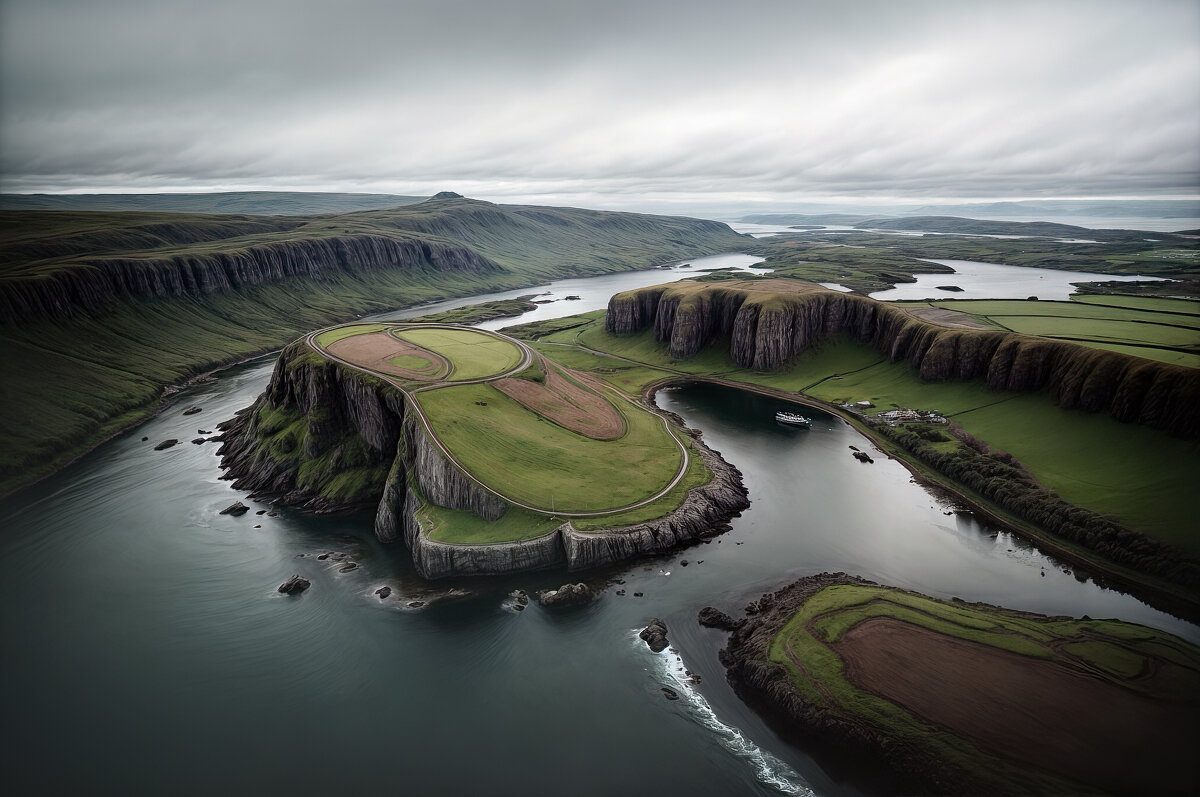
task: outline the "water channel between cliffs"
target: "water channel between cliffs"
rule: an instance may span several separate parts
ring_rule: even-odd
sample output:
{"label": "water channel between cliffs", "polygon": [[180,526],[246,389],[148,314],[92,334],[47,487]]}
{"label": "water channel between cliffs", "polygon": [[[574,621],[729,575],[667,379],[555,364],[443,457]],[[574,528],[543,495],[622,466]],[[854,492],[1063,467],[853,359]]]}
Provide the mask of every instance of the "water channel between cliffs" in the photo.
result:
{"label": "water channel between cliffs", "polygon": [[[5,771],[28,790],[247,791],[537,794],[568,790],[580,794],[663,792],[694,794],[844,792],[802,753],[779,739],[726,688],[716,656],[724,635],[696,626],[695,611],[709,603],[730,611],[796,576],[839,569],[937,596],[960,596],[1034,611],[1132,619],[1200,641],[1200,629],[1076,577],[1019,541],[945,508],[893,461],[859,464],[847,446],[870,446],[842,421],[822,414],[809,432],[780,426],[771,419],[777,401],[708,385],[662,391],[657,402],[704,431],[706,442],[743,471],[753,505],[720,540],[602,574],[625,582],[626,598],[610,587],[598,603],[576,611],[511,610],[504,593],[559,585],[567,576],[558,572],[452,584],[476,591],[476,598],[417,611],[382,605],[372,592],[384,583],[414,600],[431,598],[402,550],[375,542],[369,516],[313,517],[285,510],[277,518],[215,514],[238,495],[219,479],[214,444],[150,450],[163,437],[189,438],[251,403],[270,375],[270,359],[224,372],[218,381],[186,390],[177,406],[102,447],[53,478],[0,504],[1,548],[6,573],[0,593],[6,649],[0,660]],[[677,276],[660,271],[557,283],[554,293],[584,298],[540,306],[539,318],[596,309],[613,293]],[[677,703],[664,700],[658,687],[672,684],[670,653],[656,658],[630,633],[655,615],[666,620],[674,648],[704,681]],[[345,575],[303,554],[347,550],[361,567]],[[304,574],[314,586],[297,600],[278,596],[274,587],[292,573]],[[205,408],[198,416],[179,415],[189,403]]]}

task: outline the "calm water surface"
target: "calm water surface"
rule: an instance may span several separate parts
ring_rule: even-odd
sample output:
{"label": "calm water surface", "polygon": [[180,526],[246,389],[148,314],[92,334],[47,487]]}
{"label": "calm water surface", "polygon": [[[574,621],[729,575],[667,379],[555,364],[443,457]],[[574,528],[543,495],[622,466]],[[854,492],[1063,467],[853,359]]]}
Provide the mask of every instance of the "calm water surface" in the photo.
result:
{"label": "calm water surface", "polygon": [[[171,410],[103,446],[48,481],[0,504],[0,550],[5,572],[0,594],[5,649],[0,661],[3,771],[19,793],[364,792],[430,794],[696,794],[847,793],[803,753],[782,741],[730,693],[715,655],[725,635],[695,625],[695,613],[706,604],[734,611],[759,593],[807,573],[838,569],[938,596],[957,596],[1037,611],[1129,619],[1200,640],[1200,629],[1081,579],[1022,543],[940,503],[882,455],[866,466],[851,458],[848,446],[871,447],[847,425],[818,411],[811,431],[784,427],[771,420],[779,402],[724,389],[698,387],[660,392],[659,404],[680,414],[745,474],[753,505],[719,541],[587,578],[607,591],[595,605],[573,611],[511,610],[505,593],[556,586],[569,577],[563,572],[429,586],[414,575],[404,549],[375,542],[369,515],[316,518],[285,509],[275,518],[216,514],[240,495],[219,479],[214,443],[152,452],[153,443],[168,437],[188,439],[251,402],[269,378],[270,358],[186,391]],[[569,313],[602,306],[612,292],[664,280],[655,272],[558,283],[552,290],[590,298],[541,306]],[[633,636],[657,615],[668,622],[673,648],[657,657]],[[451,585],[473,591],[472,598],[420,610],[397,608],[411,599],[429,599]],[[343,575],[310,554],[346,550],[362,566]],[[313,580],[313,587],[297,598],[281,597],[274,588],[294,572]],[[678,672],[685,665],[704,678],[698,690],[682,687]],[[386,583],[407,600],[382,604],[372,593]],[[679,702],[662,699],[663,684],[684,692]],[[180,415],[190,403],[205,408],[199,416]],[[629,598],[614,595],[620,578]]]}
{"label": "calm water surface", "polygon": [[[963,260],[932,259],[927,261],[951,267],[955,273],[915,273],[916,282],[900,284],[893,288],[870,294],[871,298],[884,301],[927,299],[1025,299],[1034,295],[1041,300],[1065,300],[1078,290],[1074,283],[1115,281],[1119,282],[1162,281],[1163,277],[1104,274],[1005,265]],[[955,292],[938,290],[938,285],[955,285],[964,290]]]}

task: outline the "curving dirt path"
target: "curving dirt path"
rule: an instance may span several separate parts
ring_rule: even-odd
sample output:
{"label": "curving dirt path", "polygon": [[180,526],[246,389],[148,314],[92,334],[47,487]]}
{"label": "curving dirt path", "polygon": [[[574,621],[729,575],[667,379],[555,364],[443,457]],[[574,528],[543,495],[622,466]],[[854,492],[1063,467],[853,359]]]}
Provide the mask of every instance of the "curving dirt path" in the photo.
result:
{"label": "curving dirt path", "polygon": [[[450,450],[439,437],[419,403],[414,397],[416,393],[451,385],[462,385],[496,381],[513,376],[528,367],[537,354],[524,342],[495,331],[465,327],[517,346],[522,354],[521,360],[516,366],[502,373],[470,380],[432,382],[412,389],[399,382],[397,376],[371,368],[337,355],[319,344],[316,336],[344,325],[335,325],[308,333],[304,339],[307,345],[321,355],[342,365],[382,379],[402,393],[408,400],[407,405],[413,409],[429,437],[445,457],[479,488],[513,505],[535,512],[556,517],[600,517],[619,514],[645,506],[658,500],[674,489],[685,476],[690,464],[690,455],[687,445],[679,439],[669,420],[662,414],[639,404],[623,395],[618,397],[640,410],[651,412],[659,418],[668,434],[681,451],[680,467],[669,483],[653,495],[634,503],[605,510],[569,512],[555,510],[551,507],[535,506],[507,496],[476,477]],[[427,323],[409,326],[464,330],[462,325]]]}

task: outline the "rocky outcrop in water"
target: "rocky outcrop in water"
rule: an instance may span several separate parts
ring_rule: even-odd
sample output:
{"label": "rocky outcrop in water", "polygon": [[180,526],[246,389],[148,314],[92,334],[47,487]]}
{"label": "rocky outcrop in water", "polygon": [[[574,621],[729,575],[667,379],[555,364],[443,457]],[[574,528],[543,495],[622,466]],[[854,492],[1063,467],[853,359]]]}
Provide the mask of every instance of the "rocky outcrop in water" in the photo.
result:
{"label": "rocky outcrop in water", "polygon": [[653,652],[658,653],[665,649],[669,646],[668,633],[668,629],[664,621],[658,618],[654,618],[649,622],[647,626],[640,631],[639,636],[648,646]]}
{"label": "rocky outcrop in water", "polygon": [[425,504],[472,512],[487,520],[498,520],[508,509],[507,502],[477,485],[441,452],[400,392],[386,383],[321,357],[300,340],[281,352],[267,389],[253,405],[221,425],[223,442],[219,452],[227,478],[256,498],[274,499],[320,512],[375,507],[375,534],[384,542],[406,542],[417,570],[427,578],[501,574],[565,566],[576,571],[668,551],[725,529],[729,519],[750,505],[739,472],[696,439],[692,448],[715,475],[709,483],[691,489],[679,507],[668,515],[631,526],[579,531],[569,521],[538,538],[495,544],[459,544],[433,540],[423,525],[420,509]]}
{"label": "rocky outcrop in water", "polygon": [[672,358],[690,358],[717,338],[728,338],[731,358],[740,366],[760,370],[777,369],[795,355],[831,335],[842,334],[874,348],[893,362],[906,362],[928,381],[980,379],[992,390],[1019,392],[1046,390],[1060,406],[1110,414],[1120,421],[1142,423],[1182,437],[1200,438],[1200,371],[1114,352],[1009,332],[956,329],[938,326],[871,299],[830,291],[786,293],[727,286],[681,283],[622,293],[611,298],[605,325],[611,333],[626,334],[653,326],[656,340],[667,343]]}

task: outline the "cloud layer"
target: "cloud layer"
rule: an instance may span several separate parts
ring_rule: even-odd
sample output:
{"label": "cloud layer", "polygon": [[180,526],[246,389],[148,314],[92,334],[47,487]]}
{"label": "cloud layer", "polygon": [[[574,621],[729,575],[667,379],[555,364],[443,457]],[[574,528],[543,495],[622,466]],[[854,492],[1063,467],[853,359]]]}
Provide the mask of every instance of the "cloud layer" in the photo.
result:
{"label": "cloud layer", "polygon": [[860,2],[856,3],[477,0],[294,2],[126,0],[5,0],[0,7],[0,166],[4,190],[196,190],[230,188],[286,188],[424,193],[447,188],[494,199],[587,199],[615,205],[636,197],[721,197],[730,202],[827,197],[911,198],[1178,195],[1200,194],[1200,6],[1193,2]]}

